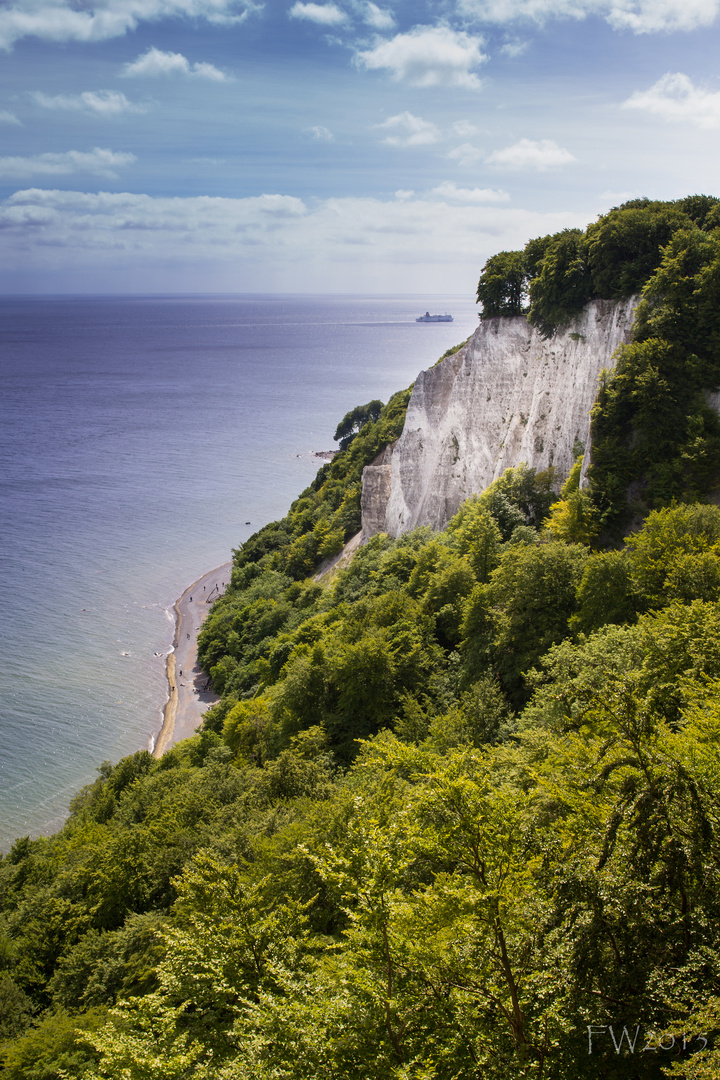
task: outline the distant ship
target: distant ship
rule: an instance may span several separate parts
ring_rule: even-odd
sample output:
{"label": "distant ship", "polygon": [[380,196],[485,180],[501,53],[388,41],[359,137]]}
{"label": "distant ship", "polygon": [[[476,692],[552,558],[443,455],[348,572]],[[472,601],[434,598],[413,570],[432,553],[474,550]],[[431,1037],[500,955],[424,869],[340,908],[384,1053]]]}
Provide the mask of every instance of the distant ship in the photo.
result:
{"label": "distant ship", "polygon": [[416,318],[416,322],[452,322],[453,318],[450,314],[441,314],[431,315],[428,311],[423,315]]}

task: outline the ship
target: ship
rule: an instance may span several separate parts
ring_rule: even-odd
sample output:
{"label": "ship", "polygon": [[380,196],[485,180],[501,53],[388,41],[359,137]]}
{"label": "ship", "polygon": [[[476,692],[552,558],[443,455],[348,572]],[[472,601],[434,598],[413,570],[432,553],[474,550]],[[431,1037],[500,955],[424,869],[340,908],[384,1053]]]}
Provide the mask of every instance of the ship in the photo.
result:
{"label": "ship", "polygon": [[416,322],[453,322],[453,316],[446,313],[444,314],[437,314],[433,315],[426,311],[426,313],[416,318]]}

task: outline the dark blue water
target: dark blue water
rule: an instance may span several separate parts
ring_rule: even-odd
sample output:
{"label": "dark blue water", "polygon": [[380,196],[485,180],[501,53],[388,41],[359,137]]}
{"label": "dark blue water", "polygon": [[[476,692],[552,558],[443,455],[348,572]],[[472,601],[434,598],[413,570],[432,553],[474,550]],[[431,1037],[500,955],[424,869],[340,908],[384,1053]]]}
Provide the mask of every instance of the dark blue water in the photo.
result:
{"label": "dark blue water", "polygon": [[[220,563],[259,526],[282,515],[321,465],[313,451],[332,449],[336,422],[355,405],[379,396],[384,401],[474,329],[477,319],[472,297],[240,297],[185,298],[44,298],[0,300],[0,360],[2,375],[2,422],[0,426],[0,565],[3,608],[0,677],[0,851],[19,834],[48,832],[61,822],[72,794],[94,778],[96,766],[147,745],[159,729],[166,688],[163,662],[174,632],[168,609],[187,585]],[[453,324],[416,324],[414,318],[428,307],[455,315]]]}

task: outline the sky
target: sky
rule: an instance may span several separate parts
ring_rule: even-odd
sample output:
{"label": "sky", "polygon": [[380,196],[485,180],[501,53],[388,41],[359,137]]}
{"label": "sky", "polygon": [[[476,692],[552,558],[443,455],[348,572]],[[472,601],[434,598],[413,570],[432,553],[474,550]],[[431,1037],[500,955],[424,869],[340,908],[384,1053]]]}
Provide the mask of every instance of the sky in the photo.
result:
{"label": "sky", "polygon": [[522,247],[529,238],[588,223],[612,206],[638,196],[669,199],[695,193],[720,194],[720,0],[264,0],[0,0],[0,293],[292,292],[307,293],[473,293],[484,262],[492,253]]}

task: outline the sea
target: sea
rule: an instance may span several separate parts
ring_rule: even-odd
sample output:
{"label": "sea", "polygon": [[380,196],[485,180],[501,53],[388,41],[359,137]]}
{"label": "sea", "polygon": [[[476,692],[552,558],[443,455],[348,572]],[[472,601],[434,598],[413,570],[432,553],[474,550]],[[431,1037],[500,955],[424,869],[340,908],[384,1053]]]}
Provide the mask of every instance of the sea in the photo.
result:
{"label": "sea", "polygon": [[[174,631],[172,604],[188,585],[221,564],[259,527],[284,515],[324,462],[315,453],[332,450],[335,427],[348,410],[375,397],[385,401],[472,332],[478,320],[472,296],[181,295],[0,297],[0,346],[2,421],[0,425],[0,790],[0,853],[8,850],[17,837],[47,835],[61,826],[73,796],[96,777],[99,765],[153,745],[168,692],[164,666]],[[453,323],[422,324],[414,320],[427,310],[454,315]]]}

